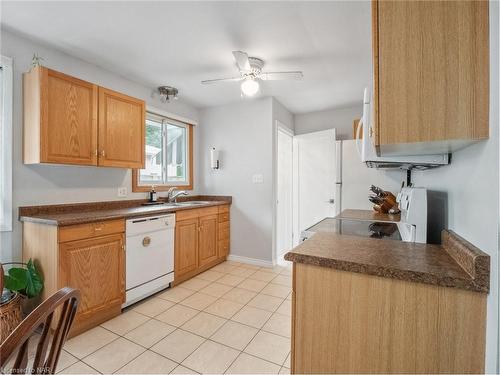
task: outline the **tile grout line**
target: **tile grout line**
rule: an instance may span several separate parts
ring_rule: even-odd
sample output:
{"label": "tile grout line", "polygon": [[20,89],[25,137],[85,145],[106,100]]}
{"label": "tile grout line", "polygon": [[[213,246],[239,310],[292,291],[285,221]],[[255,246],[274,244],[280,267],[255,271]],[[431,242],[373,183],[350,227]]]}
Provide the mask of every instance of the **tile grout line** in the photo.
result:
{"label": "tile grout line", "polygon": [[[227,319],[224,325],[229,321],[241,324],[258,330],[253,336],[252,339],[248,342],[242,350],[236,349],[224,344],[211,340],[211,337],[217,333],[222,327],[222,326],[218,329],[208,338],[207,338],[205,342],[209,340],[216,343],[230,348],[234,350],[238,350],[239,352],[235,359],[231,362],[224,372],[225,372],[229,369],[239,356],[243,353],[248,354],[244,352],[244,351],[262,329],[263,328],[257,328],[243,323],[237,322],[231,319],[233,317],[246,306],[255,308],[264,311],[268,312],[270,311],[247,305],[255,296],[242,306],[236,313],[231,316],[231,318]],[[228,293],[239,285],[245,280],[258,271],[256,271],[252,274],[251,274],[238,284],[232,288],[222,296],[218,298],[223,300],[223,296]],[[257,295],[261,293],[261,292],[270,282],[270,281],[259,291],[249,290],[249,291],[257,293]],[[271,316],[267,319],[261,327],[263,327],[272,316],[275,312],[271,312]],[[203,343],[192,352],[186,357],[183,361],[195,352]],[[264,359],[259,357],[253,356],[254,357],[266,361],[268,361]],[[182,305],[182,300],[178,303]],[[203,310],[206,314],[211,314],[205,311]],[[212,314],[211,315],[217,316],[218,315]],[[279,367],[281,365],[275,364]],[[287,299],[285,298],[282,303]],[[277,276],[277,274],[271,281]],[[217,300],[213,302],[215,303],[217,301]],[[280,335],[279,335],[281,337],[285,337]],[[274,363],[269,361],[267,362]],[[201,293],[203,292],[197,291]],[[285,359],[284,361],[286,361],[286,357]],[[256,280],[259,281],[261,280]],[[212,281],[215,282],[217,281]],[[244,288],[239,288],[242,289]],[[248,289],[243,289],[246,290]],[[190,297],[185,297],[188,298]]]}
{"label": "tile grout line", "polygon": [[[248,305],[258,294],[268,295],[261,291],[264,289],[270,284],[288,287],[284,285],[271,283],[273,280],[280,275],[287,268],[284,268],[280,273],[268,272],[274,274],[273,278],[267,282],[262,280],[255,279],[251,279],[252,274],[253,275],[262,269],[258,268],[251,274],[247,276],[239,283],[233,286],[220,283],[218,284],[232,287],[229,290],[219,297],[201,292],[201,290],[216,282],[224,276],[212,281],[199,278],[210,283],[199,290],[193,290],[185,287],[183,288],[194,292],[189,296],[185,297],[178,302],[173,301],[159,297],[158,295],[165,292],[165,290],[160,291],[147,298],[159,298],[175,304],[165,310],[157,314],[152,317],[135,310],[131,307],[126,311],[132,311],[148,318],[148,319],[139,325],[121,334],[119,334],[107,328],[100,325],[98,326],[100,327],[118,336],[118,337],[93,351],[81,359],[75,356],[71,353],[67,351],[67,352],[79,360],[73,364],[80,361],[95,370],[99,372],[99,371],[91,366],[86,362],[84,360],[99,350],[121,338],[140,347],[143,351],[119,368],[118,371],[136,359],[147,351],[150,351],[159,355],[177,364],[174,370],[179,366],[189,368],[181,363],[184,361],[190,356],[202,345],[207,341],[210,341],[234,350],[240,351],[236,357],[226,369],[226,372],[234,362],[244,351],[257,335],[261,331],[279,336],[287,339],[291,338],[271,332],[266,331],[262,329],[265,325],[282,305],[287,301],[288,294],[285,298],[267,295],[273,297],[283,299],[278,308],[273,311],[266,310],[256,307]],[[239,288],[248,291],[256,293],[256,296],[253,297],[236,312],[228,318],[218,316],[204,310],[219,300],[235,302],[222,298],[228,293],[236,288],[247,279],[249,279],[264,282],[265,286],[258,291]],[[204,340],[187,356],[183,359],[180,363],[150,349],[154,346],[177,330],[190,333],[196,335]],[[217,333],[228,321],[238,323],[257,330],[257,331],[250,341],[246,345],[243,350],[236,349],[224,344],[212,340],[211,337]],[[150,346],[146,347],[129,339],[124,336],[130,332],[142,326],[153,319],[156,321],[163,323],[176,328],[171,332],[164,336]],[[181,328],[185,324],[200,314],[202,312],[216,317],[225,319],[225,323],[207,338]],[[260,328],[258,328],[232,320],[233,317],[245,307],[247,306],[271,313],[271,315]],[[178,327],[155,318],[158,316],[174,307],[175,305],[179,305],[197,310],[198,313]],[[210,296],[217,299],[215,301],[207,306],[202,311],[182,304],[180,303],[196,293],[199,293]],[[279,365],[271,361],[246,353],[246,354],[274,364]],[[215,271],[227,275],[238,276],[231,273]],[[71,365],[62,370],[69,368]],[[252,268],[248,268],[249,270],[253,270]],[[235,266],[237,269],[239,266]],[[287,356],[284,361],[286,361]]]}

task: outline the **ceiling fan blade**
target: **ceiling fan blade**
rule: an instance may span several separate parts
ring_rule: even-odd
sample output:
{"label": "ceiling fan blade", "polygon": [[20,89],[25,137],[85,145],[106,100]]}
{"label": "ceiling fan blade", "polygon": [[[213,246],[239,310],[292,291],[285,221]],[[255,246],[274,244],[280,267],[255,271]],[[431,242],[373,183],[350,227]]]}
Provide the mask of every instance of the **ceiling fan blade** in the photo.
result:
{"label": "ceiling fan blade", "polygon": [[211,84],[223,82],[231,82],[240,81],[244,79],[240,76],[241,77],[237,77],[225,78],[218,79],[204,80],[200,82],[203,84]]}
{"label": "ceiling fan blade", "polygon": [[240,71],[244,71],[244,72],[252,70],[251,69],[251,68],[247,53],[246,53],[242,51],[234,51],[232,52],[238,68]]}
{"label": "ceiling fan blade", "polygon": [[259,78],[265,81],[272,80],[301,80],[303,77],[303,73],[300,71],[288,71],[284,72],[262,72],[259,76]]}

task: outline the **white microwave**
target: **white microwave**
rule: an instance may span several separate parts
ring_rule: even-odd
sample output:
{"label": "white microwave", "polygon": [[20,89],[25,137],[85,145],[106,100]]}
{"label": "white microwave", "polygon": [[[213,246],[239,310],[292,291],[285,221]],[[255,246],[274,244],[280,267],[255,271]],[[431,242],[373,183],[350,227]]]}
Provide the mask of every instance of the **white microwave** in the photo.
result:
{"label": "white microwave", "polygon": [[[371,129],[373,121],[373,112],[370,107],[370,90],[365,87],[363,101],[363,114],[357,127],[356,138],[357,147],[362,161],[370,168],[403,169],[427,169],[449,164],[449,154],[427,155],[401,156],[383,157],[378,156],[372,138],[373,131]],[[361,138],[361,128],[363,135]]]}

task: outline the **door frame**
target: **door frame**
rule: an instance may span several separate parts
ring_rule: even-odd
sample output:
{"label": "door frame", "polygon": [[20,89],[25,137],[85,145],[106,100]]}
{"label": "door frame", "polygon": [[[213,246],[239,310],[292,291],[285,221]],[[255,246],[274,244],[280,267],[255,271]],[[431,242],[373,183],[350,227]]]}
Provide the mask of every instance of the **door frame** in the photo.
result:
{"label": "door frame", "polygon": [[[291,137],[292,145],[294,140],[294,131],[278,120],[275,119],[273,129],[273,214],[272,220],[273,224],[272,235],[272,261],[273,265],[276,265],[278,260],[277,247],[277,242],[278,238],[277,233],[277,218],[278,206],[277,202],[278,190],[278,132],[282,132]],[[293,224],[293,211],[294,207],[293,205],[294,187],[292,183],[292,205],[291,209],[292,215],[292,222]],[[293,178],[293,154],[294,150],[292,146],[292,180]],[[295,236],[292,225],[292,236]],[[294,239],[292,237],[292,244],[294,243]]]}
{"label": "door frame", "polygon": [[300,195],[299,180],[300,176],[299,167],[299,153],[300,155],[299,143],[300,139],[303,139],[320,134],[327,134],[333,132],[335,143],[334,142],[336,157],[340,157],[337,148],[337,131],[335,127],[327,129],[298,134],[293,137],[293,186],[292,190],[293,204],[293,221],[292,219],[293,227],[293,246],[296,246],[300,244],[301,229],[299,220],[300,214]]}

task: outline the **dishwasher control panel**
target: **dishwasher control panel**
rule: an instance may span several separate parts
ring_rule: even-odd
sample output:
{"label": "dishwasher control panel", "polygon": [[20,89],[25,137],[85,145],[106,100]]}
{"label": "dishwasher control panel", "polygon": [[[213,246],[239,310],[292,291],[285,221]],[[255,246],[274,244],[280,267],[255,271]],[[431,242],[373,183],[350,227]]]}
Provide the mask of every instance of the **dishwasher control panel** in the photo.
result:
{"label": "dishwasher control panel", "polygon": [[159,230],[163,230],[167,228],[175,228],[175,214],[171,214],[163,216],[142,217],[140,218],[130,219],[126,221],[126,235],[131,236],[142,233],[155,231]]}

